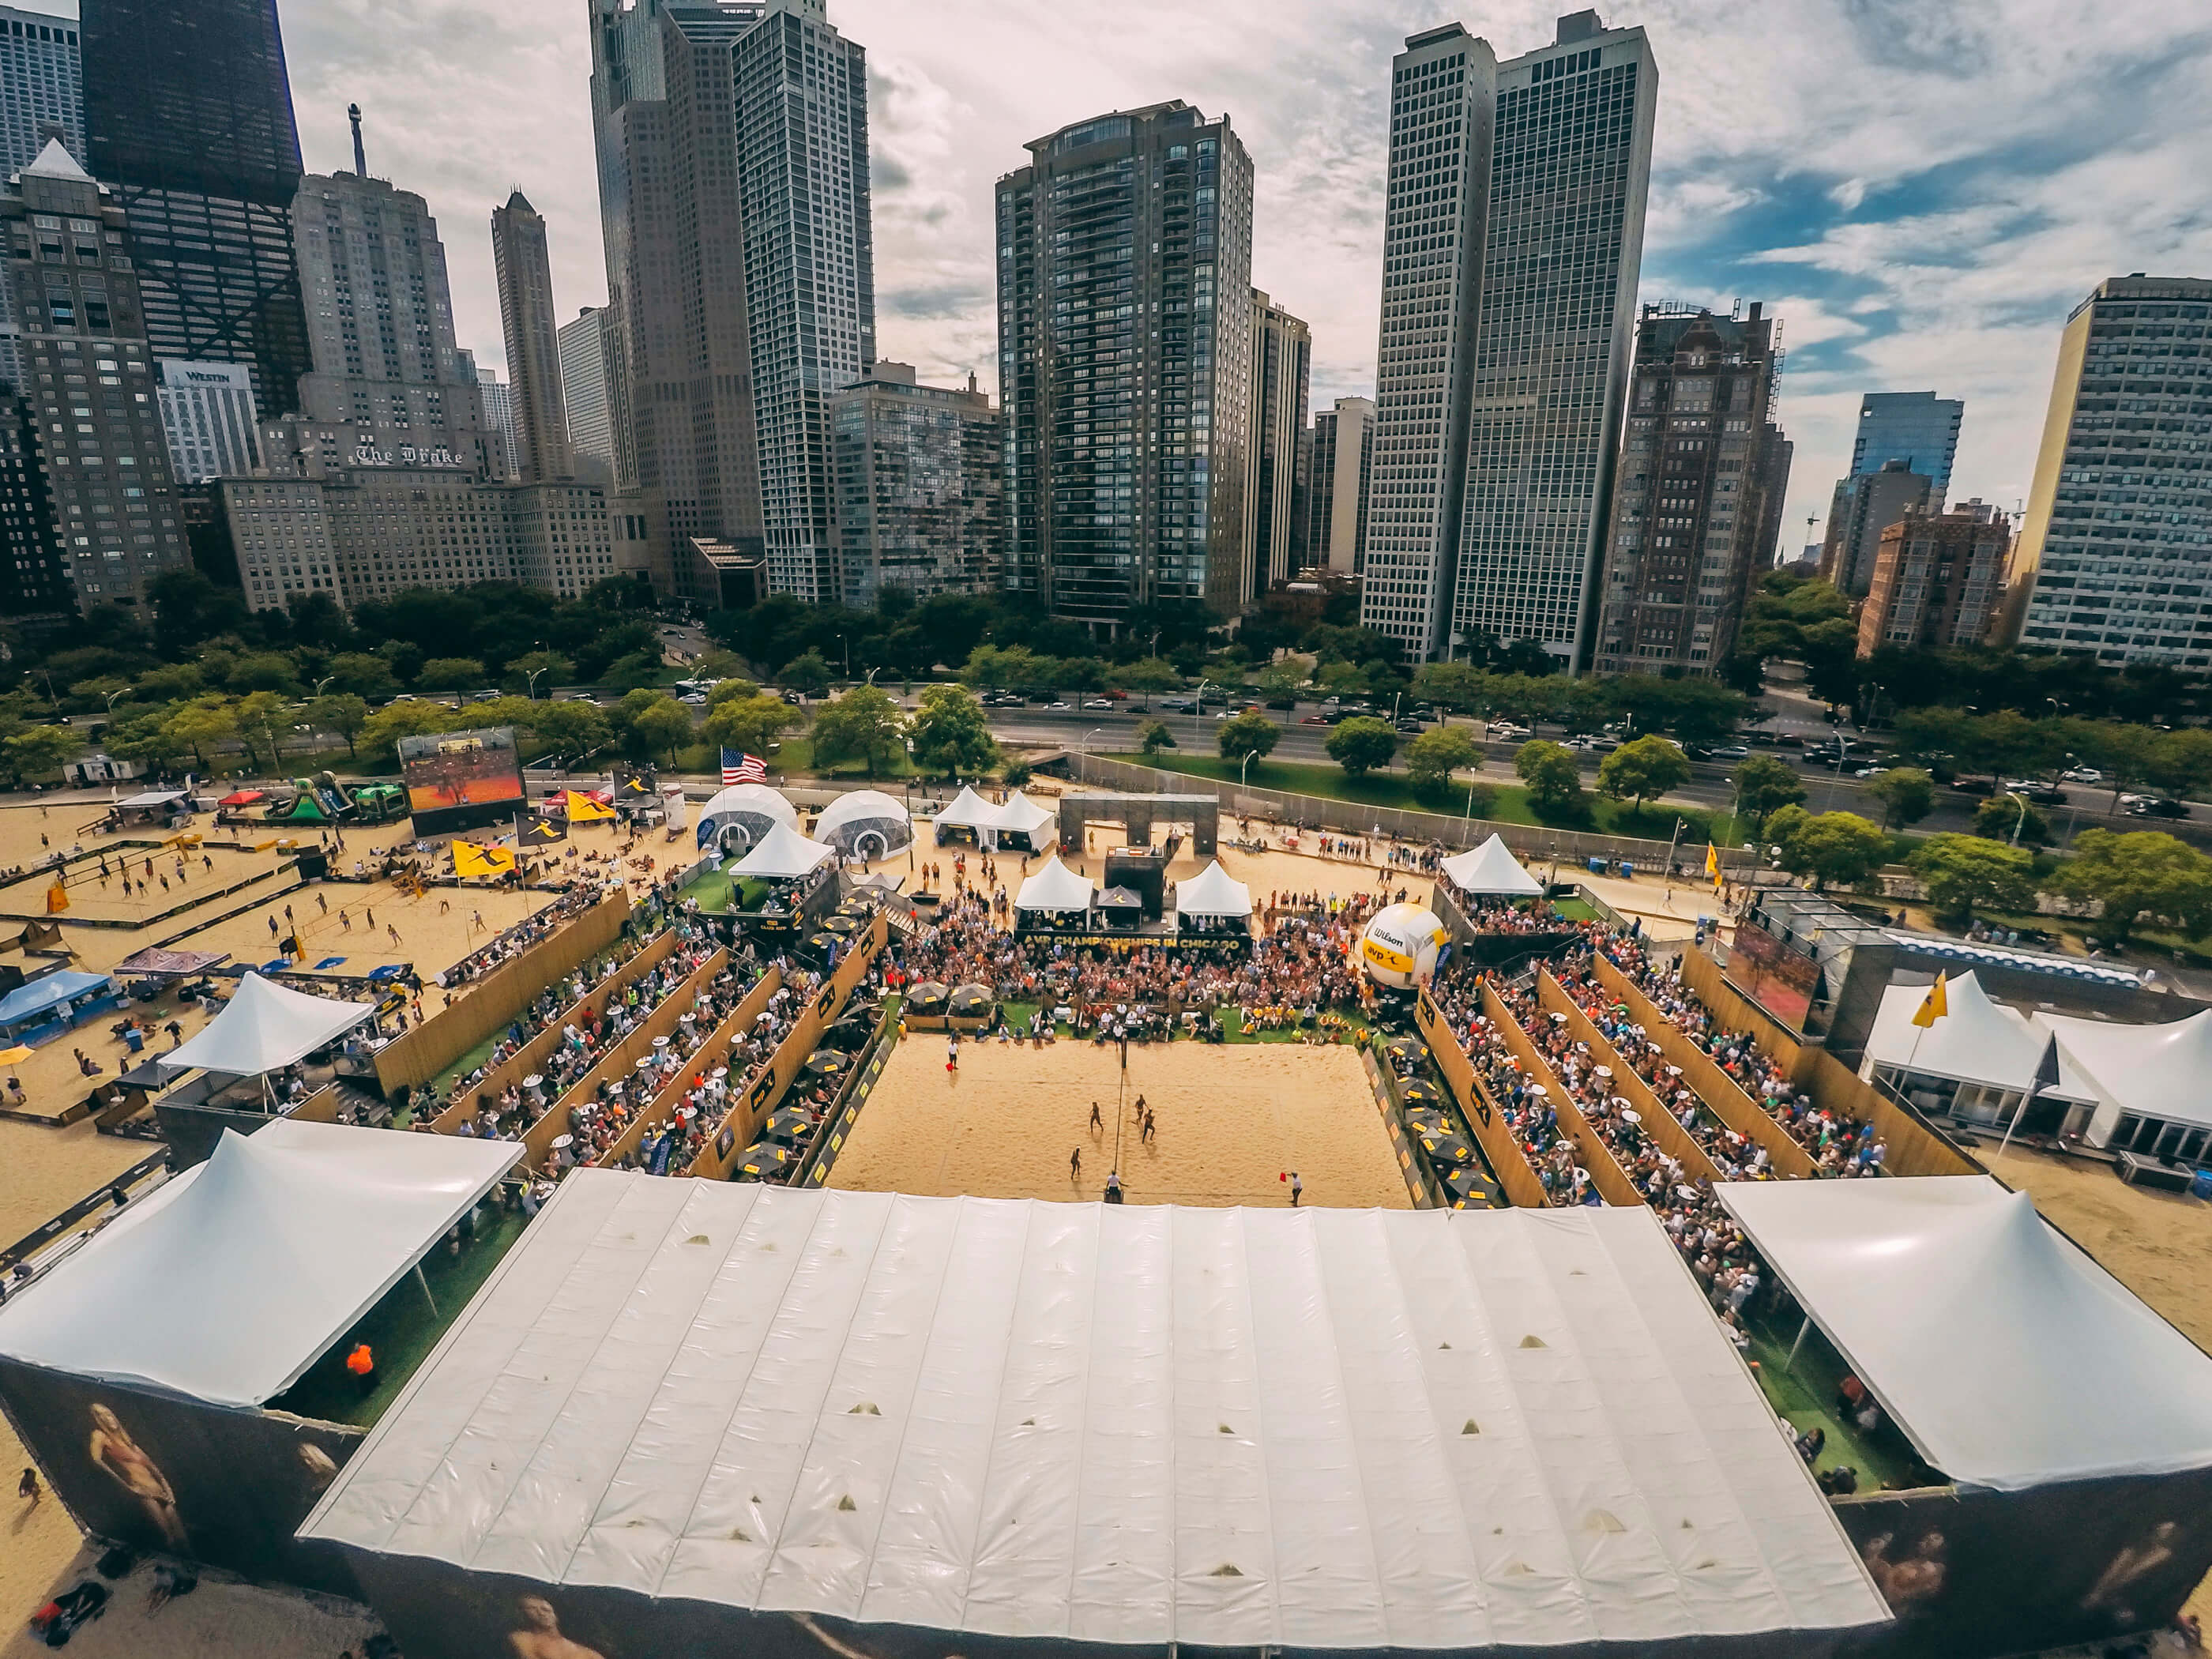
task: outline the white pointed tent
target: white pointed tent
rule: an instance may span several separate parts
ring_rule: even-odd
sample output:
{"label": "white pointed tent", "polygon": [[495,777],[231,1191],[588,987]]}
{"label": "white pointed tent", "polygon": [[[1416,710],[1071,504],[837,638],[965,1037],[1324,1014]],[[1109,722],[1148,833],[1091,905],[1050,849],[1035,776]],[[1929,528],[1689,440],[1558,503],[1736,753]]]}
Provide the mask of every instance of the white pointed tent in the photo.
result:
{"label": "white pointed tent", "polygon": [[836,849],[800,835],[795,829],[778,823],[732,869],[736,875],[775,879],[788,879],[804,876],[836,856]]}
{"label": "white pointed tent", "polygon": [[[1886,989],[1865,1053],[1872,1062],[1911,1073],[2024,1094],[2033,1080],[2048,1042],[2047,1036],[2021,1013],[1989,998],[1972,972],[1946,981],[1947,1012],[1924,1029],[1911,1023],[1929,993],[1927,986],[1892,985]],[[2081,1103],[2092,1098],[2077,1077],[2069,1075],[2062,1048],[2060,1084],[2040,1093]]]}
{"label": "white pointed tent", "polygon": [[876,859],[908,848],[915,841],[911,817],[899,800],[878,790],[857,790],[841,795],[821,811],[813,828],[814,837],[850,856]]}
{"label": "white pointed tent", "polygon": [[749,848],[779,824],[797,830],[799,814],[790,802],[778,792],[763,784],[739,784],[722,789],[704,805],[697,824],[696,842],[701,850],[719,850],[732,842]]}
{"label": "white pointed tent", "polygon": [[2054,1033],[2058,1042],[2063,1079],[2079,1085],[2069,1098],[2097,1101],[2100,1109],[2091,1127],[2092,1144],[2104,1144],[2121,1114],[2197,1126],[2212,1124],[2212,1009],[2182,1020],[2154,1025],[2130,1025],[2039,1012],[2035,1023]]}
{"label": "white pointed tent", "polygon": [[933,821],[935,830],[941,835],[945,830],[965,829],[974,832],[980,840],[997,824],[1000,808],[979,796],[972,787],[964,786],[953,800],[936,813]]}
{"label": "white pointed tent", "polygon": [[226,1129],[210,1158],[134,1204],[36,1284],[0,1306],[0,1356],[71,1375],[150,1385],[222,1406],[256,1407],[289,1388],[397,1283],[524,1154],[521,1144],[276,1120],[249,1137]]}
{"label": "white pointed tent", "polygon": [[1494,834],[1479,847],[1442,861],[1442,869],[1457,888],[1468,894],[1483,896],[1533,897],[1540,896],[1545,890],[1515,858],[1498,835]]}
{"label": "white pointed tent", "polygon": [[374,1003],[338,1001],[292,990],[251,972],[244,975],[224,1010],[181,1047],[157,1057],[158,1064],[172,1075],[196,1068],[239,1077],[259,1076],[290,1065],[374,1016]]}
{"label": "white pointed tent", "polygon": [[1723,1183],[1714,1191],[1765,1259],[1928,1462],[1958,1482],[2004,1491],[2092,1477],[2163,1474],[2212,1467],[2212,1359],[2040,1218],[2030,1200],[1986,1176],[1951,1176],[1854,1181]]}
{"label": "white pointed tent", "polygon": [[1032,848],[1040,851],[1053,837],[1040,837],[1040,833],[1055,822],[1056,813],[1030,800],[1025,794],[1017,792],[995,810],[995,817],[991,828],[991,843],[995,848],[1000,836],[1011,832],[1029,836]]}
{"label": "white pointed tent", "polygon": [[1089,910],[1093,903],[1096,885],[1089,879],[1070,870],[1055,855],[1024,883],[1014,905],[1020,911],[1062,913]]}
{"label": "white pointed tent", "polygon": [[1253,908],[1249,887],[1229,876],[1218,860],[1214,860],[1198,876],[1176,883],[1176,909],[1179,917],[1249,917]]}

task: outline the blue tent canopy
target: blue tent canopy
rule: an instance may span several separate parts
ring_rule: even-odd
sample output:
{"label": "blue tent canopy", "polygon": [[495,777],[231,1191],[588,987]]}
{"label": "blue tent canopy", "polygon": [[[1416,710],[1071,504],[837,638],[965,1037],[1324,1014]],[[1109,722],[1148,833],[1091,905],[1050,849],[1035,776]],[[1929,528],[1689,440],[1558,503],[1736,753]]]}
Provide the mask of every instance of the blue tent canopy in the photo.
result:
{"label": "blue tent canopy", "polygon": [[58,1005],[90,994],[104,993],[112,986],[110,975],[64,970],[25,984],[0,1000],[0,1032],[43,1022]]}

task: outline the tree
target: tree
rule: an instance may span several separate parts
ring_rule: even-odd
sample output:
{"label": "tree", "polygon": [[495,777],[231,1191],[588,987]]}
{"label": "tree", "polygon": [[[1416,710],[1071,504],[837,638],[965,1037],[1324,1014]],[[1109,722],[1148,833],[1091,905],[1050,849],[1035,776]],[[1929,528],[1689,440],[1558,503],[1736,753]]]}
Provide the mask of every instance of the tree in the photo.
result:
{"label": "tree", "polygon": [[374,755],[396,757],[396,745],[402,738],[429,734],[447,729],[451,713],[434,704],[419,702],[394,702],[372,714],[360,734],[361,741]]}
{"label": "tree", "polygon": [[732,678],[720,680],[707,694],[707,708],[711,711],[727,702],[744,700],[761,695],[762,689],[757,683],[743,678]]}
{"label": "tree", "polygon": [[63,764],[77,755],[84,747],[83,741],[70,727],[41,725],[30,726],[6,738],[3,745],[9,771],[18,788],[27,778],[38,778],[59,770]]}
{"label": "tree", "polygon": [[1262,714],[1256,711],[1247,711],[1218,726],[1218,749],[1222,758],[1241,763],[1249,758],[1265,759],[1279,741],[1280,729]]}
{"label": "tree", "polygon": [[987,714],[972,692],[960,684],[939,684],[924,688],[909,725],[916,763],[926,771],[941,769],[948,778],[963,774],[979,775],[999,759],[999,748],[990,732]]}
{"label": "tree", "polygon": [[1753,754],[1739,763],[1734,775],[1739,813],[1748,818],[1754,838],[1760,833],[1768,817],[1782,807],[1802,804],[1807,793],[1795,770],[1771,756]]}
{"label": "tree", "polygon": [[510,683],[520,683],[528,696],[535,699],[540,680],[546,683],[549,691],[562,682],[573,679],[576,664],[569,658],[551,649],[535,649],[509,661],[506,672]]}
{"label": "tree", "polygon": [[2123,942],[2146,921],[2161,921],[2193,937],[2212,928],[2212,859],[2161,831],[2120,832],[2094,830],[2082,832],[2074,843],[2075,856],[2062,867],[2057,882],[2063,892],[2100,902],[2104,934]]}
{"label": "tree", "polygon": [[1440,726],[1427,730],[1413,739],[1405,753],[1407,777],[1417,793],[1433,800],[1450,791],[1455,769],[1479,766],[1482,753],[1464,727]]}
{"label": "tree", "polygon": [[391,662],[370,652],[341,653],[329,659],[327,669],[331,685],[342,692],[354,694],[374,703],[388,701],[399,689]]}
{"label": "tree", "polygon": [[2008,793],[1981,800],[1976,810],[1972,833],[1977,836],[2014,843],[2044,844],[2050,839],[2046,818],[2022,797]]}
{"label": "tree", "polygon": [[460,699],[458,694],[482,684],[487,674],[483,663],[479,659],[462,657],[433,658],[424,662],[418,676],[418,684],[425,690],[434,692],[447,691],[456,694],[455,703],[458,708]]}
{"label": "tree", "polygon": [[[868,778],[876,778],[878,765],[903,752],[906,721],[894,698],[872,685],[860,685],[824,706],[816,716],[813,734],[813,754],[817,762],[833,762],[858,758],[864,762]],[[787,666],[784,678],[791,680],[791,667]]]}
{"label": "tree", "polygon": [[2212,732],[2201,727],[2190,727],[2162,734],[2153,750],[2148,780],[2179,798],[2193,797],[2212,777]]}
{"label": "tree", "polygon": [[1305,674],[1297,664],[1290,662],[1274,662],[1264,667],[1254,677],[1253,684],[1268,706],[1288,708],[1295,706],[1297,690],[1304,683]]}
{"label": "tree", "polygon": [[532,706],[529,721],[530,729],[555,752],[573,762],[611,743],[613,732],[604,712],[595,704],[585,701],[540,701]]}
{"label": "tree", "polygon": [[809,649],[784,665],[778,676],[783,684],[811,696],[820,696],[828,690],[832,679],[830,665],[818,649]]}
{"label": "tree", "polygon": [[631,697],[646,697],[640,707],[631,708],[627,698],[623,708],[627,725],[641,746],[653,753],[666,753],[672,769],[676,766],[679,749],[691,739],[693,729],[690,711],[669,695],[632,692]]}
{"label": "tree", "polygon": [[1374,718],[1353,718],[1340,722],[1330,731],[1324,744],[1326,752],[1339,763],[1348,777],[1358,778],[1371,770],[1386,768],[1395,753],[1398,734],[1389,721]]}
{"label": "tree", "polygon": [[368,706],[362,697],[350,693],[323,696],[310,702],[305,711],[305,720],[315,732],[331,731],[338,732],[346,741],[349,757],[356,756],[356,740],[369,717]]}
{"label": "tree", "polygon": [[1810,821],[1812,816],[1801,804],[1790,803],[1775,810],[1768,817],[1763,826],[1763,837],[1770,845],[1778,848],[1786,848],[1791,838],[1803,825]]}
{"label": "tree", "polygon": [[1875,825],[1855,813],[1834,811],[1808,817],[1795,826],[1783,848],[1783,866],[1797,874],[1812,877],[1816,891],[1832,882],[1850,885],[1863,880],[1881,866],[1887,851],[1887,839]]}
{"label": "tree", "polygon": [[239,738],[246,744],[249,766],[254,763],[253,738],[258,735],[267,739],[271,771],[282,771],[279,728],[290,724],[283,700],[272,691],[260,690],[240,699],[234,712]]}
{"label": "tree", "polygon": [[1931,811],[1935,802],[1933,775],[1923,769],[1906,767],[1887,770],[1868,784],[1868,792],[1882,804],[1884,828],[1896,829],[1918,822]]}
{"label": "tree", "polygon": [[172,735],[169,722],[174,709],[167,707],[149,710],[111,725],[102,746],[117,757],[163,769],[183,757],[187,748]]}
{"label": "tree", "polygon": [[1519,745],[1515,757],[1515,770],[1525,785],[1530,804],[1540,817],[1554,819],[1579,817],[1587,809],[1575,752],[1555,742],[1537,738]]}
{"label": "tree", "polygon": [[1675,743],[1655,734],[1632,740],[1606,757],[1600,767],[1598,780],[1600,792],[1617,799],[1633,799],[1639,812],[1646,800],[1663,794],[1689,781],[1692,770],[1686,755]]}
{"label": "tree", "polygon": [[1119,689],[1139,694],[1145,708],[1149,709],[1149,696],[1153,693],[1176,690],[1182,684],[1182,678],[1172,664],[1162,658],[1150,657],[1117,666],[1109,678],[1109,683]]}
{"label": "tree", "polygon": [[1177,747],[1176,740],[1168,724],[1158,719],[1146,720],[1139,727],[1138,733],[1140,751],[1146,756],[1155,756],[1163,749]]}
{"label": "tree", "polygon": [[179,705],[167,719],[163,729],[166,738],[175,749],[191,752],[204,770],[210,766],[211,757],[221,745],[237,738],[237,725],[234,704],[221,694],[207,693]]}
{"label": "tree", "polygon": [[1960,927],[1972,922],[1977,905],[2014,914],[2033,909],[2036,891],[2033,854],[1967,835],[1943,834],[1929,837],[1906,861],[1927,889],[1931,907],[1941,919]]}
{"label": "tree", "polygon": [[766,757],[783,734],[804,722],[798,710],[778,696],[762,693],[756,687],[750,696],[737,697],[710,704],[703,726],[705,738],[719,746]]}
{"label": "tree", "polygon": [[1487,677],[1469,663],[1454,661],[1426,663],[1415,672],[1411,686],[1414,696],[1461,714],[1471,714],[1483,705]]}

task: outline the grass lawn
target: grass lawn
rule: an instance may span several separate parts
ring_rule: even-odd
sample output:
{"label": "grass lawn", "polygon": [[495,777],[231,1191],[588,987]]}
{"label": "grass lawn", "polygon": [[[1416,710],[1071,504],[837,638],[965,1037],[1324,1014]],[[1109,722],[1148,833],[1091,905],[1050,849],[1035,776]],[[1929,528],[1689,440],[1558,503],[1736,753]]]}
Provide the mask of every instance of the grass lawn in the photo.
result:
{"label": "grass lawn", "polygon": [[732,877],[727,866],[721,870],[703,870],[681,890],[683,896],[697,900],[702,912],[722,913],[734,908],[744,910],[756,907],[769,887],[768,882],[750,878],[737,884],[736,903],[732,903]]}
{"label": "grass lawn", "polygon": [[[1589,794],[1589,815],[1584,821],[1553,821],[1541,817],[1532,808],[1524,787],[1485,784],[1490,801],[1477,793],[1475,816],[1496,822],[1667,841],[1678,817],[1684,820],[1683,845],[1703,845],[1717,828],[1726,840],[1735,829],[1731,816],[1705,809],[1650,805],[1638,811],[1633,804]],[[1244,771],[1247,786],[1378,806],[1456,815],[1467,805],[1464,784],[1437,799],[1419,794],[1402,772],[1375,772],[1354,779],[1333,764],[1255,761]],[[1241,764],[1223,759],[1163,752],[1158,755],[1118,754],[1111,758],[1237,785]]]}

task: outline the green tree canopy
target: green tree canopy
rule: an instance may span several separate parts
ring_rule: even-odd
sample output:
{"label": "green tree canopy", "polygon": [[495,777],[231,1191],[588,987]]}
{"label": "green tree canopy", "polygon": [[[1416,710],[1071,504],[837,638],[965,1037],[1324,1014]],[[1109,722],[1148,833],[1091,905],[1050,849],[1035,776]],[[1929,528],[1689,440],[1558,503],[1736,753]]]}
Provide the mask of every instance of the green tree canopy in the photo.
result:
{"label": "green tree canopy", "polygon": [[2074,857],[2062,866],[2057,881],[2062,891],[2100,903],[2104,933],[2123,941],[2146,921],[2161,921],[2193,937],[2212,929],[2212,859],[2163,831],[2122,832],[2094,830],[2083,831],[2074,842]]}
{"label": "green tree canopy", "polygon": [[612,728],[604,711],[590,702],[540,700],[532,706],[529,721],[530,729],[543,742],[573,764],[591,752],[608,746],[613,740]]}
{"label": "green tree canopy", "polygon": [[391,661],[371,652],[339,653],[330,659],[325,667],[334,690],[358,696],[374,703],[388,701],[399,688]]}
{"label": "green tree canopy", "polygon": [[778,696],[762,693],[756,688],[750,696],[727,699],[710,704],[702,728],[707,739],[716,745],[766,758],[784,733],[804,723],[800,712]]}
{"label": "green tree canopy", "polygon": [[1249,757],[1263,759],[1274,750],[1281,734],[1279,727],[1261,713],[1249,711],[1221,724],[1218,729],[1218,750],[1223,758],[1240,763]]}
{"label": "green tree canopy", "polygon": [[676,765],[681,748],[691,741],[693,732],[691,712],[670,695],[632,692],[630,697],[646,696],[649,699],[633,709],[626,697],[623,711],[629,730],[647,753],[667,756],[672,769]]}
{"label": "green tree canopy", "polygon": [[1441,725],[1421,732],[1407,747],[1405,758],[1407,776],[1415,791],[1432,801],[1450,792],[1455,770],[1478,766],[1482,753],[1465,727]]}
{"label": "green tree canopy", "polygon": [[2009,913],[2027,912],[2033,908],[2036,890],[2032,853],[1968,835],[1942,834],[1928,837],[1906,861],[1928,890],[1930,906],[1942,920],[1959,926],[1972,922],[1977,906]]}
{"label": "green tree canopy", "polygon": [[910,723],[915,762],[927,771],[942,772],[946,777],[979,775],[998,762],[999,748],[990,732],[986,712],[972,692],[962,684],[937,684],[923,689]]}
{"label": "green tree canopy", "polygon": [[1989,839],[2034,845],[2045,844],[2050,839],[2047,822],[2044,815],[2021,796],[2006,793],[1983,799],[1976,809],[1972,834]]}
{"label": "green tree canopy", "polygon": [[576,672],[575,661],[556,651],[541,648],[531,651],[508,661],[506,677],[509,683],[525,690],[532,698],[538,696],[541,686],[548,694],[557,684],[573,680]]}
{"label": "green tree canopy", "polygon": [[1381,719],[1362,717],[1345,720],[1331,729],[1324,743],[1326,751],[1350,777],[1358,778],[1370,771],[1387,768],[1397,748],[1398,734],[1390,723]]}
{"label": "green tree canopy", "polygon": [[1525,786],[1530,803],[1539,815],[1550,820],[1578,817],[1587,810],[1578,764],[1573,751],[1551,740],[1535,739],[1522,744],[1515,754],[1515,770]]}
{"label": "green tree canopy", "polygon": [[1811,877],[1817,890],[1832,883],[1850,885],[1863,880],[1881,865],[1887,851],[1887,839],[1878,827],[1855,813],[1835,811],[1807,817],[1793,825],[1783,848],[1783,866],[1796,873]]}
{"label": "green tree canopy", "polygon": [[349,692],[322,696],[309,702],[304,712],[305,721],[318,732],[337,732],[346,740],[349,757],[356,754],[356,741],[369,717],[369,708],[364,698]]}
{"label": "green tree canopy", "polygon": [[828,690],[833,678],[830,665],[818,649],[810,649],[784,665],[778,677],[784,685],[801,691],[810,696],[817,696]]}
{"label": "green tree canopy", "polygon": [[359,735],[361,743],[372,753],[397,762],[396,745],[402,738],[422,735],[447,730],[453,712],[431,702],[412,701],[391,702],[371,715]]}
{"label": "green tree canopy", "polygon": [[1141,723],[1137,733],[1140,752],[1147,756],[1155,756],[1163,749],[1174,748],[1177,746],[1170,728],[1163,720],[1152,719]]}
{"label": "green tree canopy", "polygon": [[459,693],[483,685],[487,674],[484,665],[480,659],[465,657],[432,658],[423,663],[417,677],[419,685],[427,691]]}
{"label": "green tree canopy", "polygon": [[1639,810],[1646,800],[1665,794],[1690,780],[1691,769],[1686,756],[1675,743],[1657,735],[1649,735],[1630,741],[1604,757],[1597,776],[1601,792],[1617,799],[1633,799]]}
{"label": "green tree canopy", "polygon": [[869,684],[852,688],[816,713],[813,732],[813,753],[817,761],[831,763],[855,759],[863,760],[868,777],[876,778],[879,768],[903,752],[907,722],[896,701],[884,691]]}
{"label": "green tree canopy", "polygon": [[26,727],[0,743],[0,750],[4,750],[8,768],[18,787],[27,780],[37,780],[58,771],[64,763],[83,750],[83,740],[70,728],[58,726],[41,725]]}
{"label": "green tree canopy", "polygon": [[1750,820],[1753,836],[1761,834],[1768,817],[1782,807],[1802,804],[1807,793],[1796,771],[1782,761],[1767,755],[1753,754],[1737,764],[1733,777],[1736,790],[1739,812]]}
{"label": "green tree canopy", "polygon": [[762,688],[755,682],[743,678],[732,678],[721,680],[707,693],[707,706],[710,711],[731,702],[742,701],[761,695]]}
{"label": "green tree canopy", "polygon": [[1182,678],[1172,664],[1162,658],[1151,657],[1119,665],[1111,674],[1109,683],[1118,689],[1139,694],[1148,708],[1150,694],[1176,690],[1182,684]]}
{"label": "green tree canopy", "polygon": [[1917,823],[1934,809],[1934,778],[1927,769],[1901,766],[1884,772],[1868,785],[1869,793],[1883,806],[1883,827],[1894,829]]}

